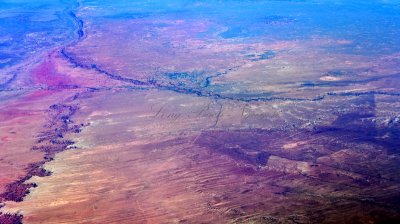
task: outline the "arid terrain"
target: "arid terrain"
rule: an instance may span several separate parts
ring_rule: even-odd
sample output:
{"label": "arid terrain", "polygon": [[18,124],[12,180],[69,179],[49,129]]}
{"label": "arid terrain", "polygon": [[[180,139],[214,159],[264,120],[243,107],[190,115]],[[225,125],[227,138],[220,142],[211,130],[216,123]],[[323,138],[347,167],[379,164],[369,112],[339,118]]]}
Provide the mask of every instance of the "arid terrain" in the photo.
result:
{"label": "arid terrain", "polygon": [[[46,1],[39,5],[7,0],[1,10],[5,13],[0,19],[3,30],[17,33],[25,39],[7,34],[0,41],[0,52],[10,52],[0,58],[0,224],[33,223],[150,223],[396,223],[400,221],[400,78],[400,44],[395,34],[400,34],[400,17],[394,16],[400,6],[393,1],[364,3],[328,1],[202,1],[140,2],[80,1],[71,3]],[[13,26],[23,20],[27,25],[18,30]],[[14,51],[26,46],[21,52]]]}

